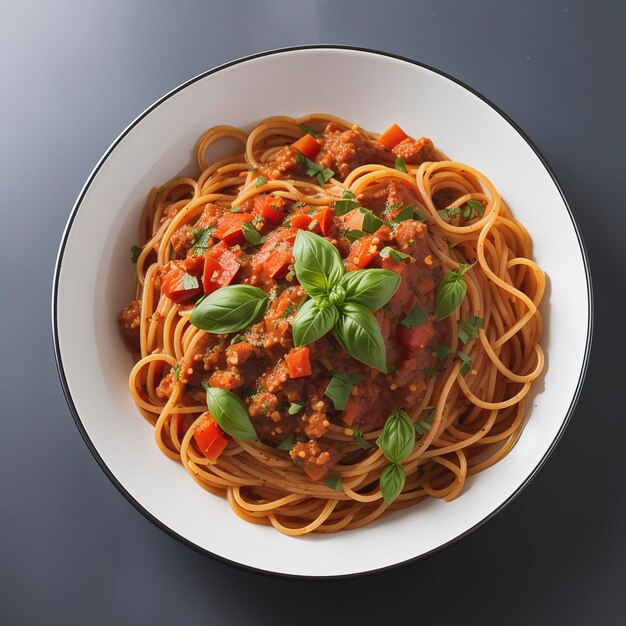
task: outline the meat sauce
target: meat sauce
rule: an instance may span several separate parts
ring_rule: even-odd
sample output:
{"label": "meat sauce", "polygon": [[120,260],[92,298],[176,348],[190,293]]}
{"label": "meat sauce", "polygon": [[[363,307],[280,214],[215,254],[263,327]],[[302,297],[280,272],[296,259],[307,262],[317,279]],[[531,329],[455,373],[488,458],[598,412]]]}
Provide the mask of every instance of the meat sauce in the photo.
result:
{"label": "meat sauce", "polygon": [[[284,214],[280,226],[260,217],[252,200],[243,204],[238,214],[253,215],[251,222],[267,240],[257,247],[246,243],[229,246],[214,236],[206,244],[216,257],[228,253],[236,263],[229,282],[256,285],[270,294],[270,304],[263,319],[242,333],[226,335],[205,334],[183,358],[177,374],[189,398],[200,395],[202,382],[232,391],[244,401],[259,440],[274,447],[293,436],[290,457],[314,480],[320,480],[347,455],[366,454],[349,441],[355,434],[379,429],[392,411],[401,406],[410,413],[419,407],[429,380],[427,374],[437,367],[432,346],[446,341],[444,326],[429,321],[412,330],[400,322],[418,305],[434,319],[435,291],[443,273],[441,265],[430,253],[426,240],[427,225],[413,218],[383,227],[352,243],[346,236],[356,215],[335,216],[331,209],[293,204],[279,205]],[[317,215],[327,210],[323,235],[348,259],[354,247],[366,241],[367,267],[383,267],[401,275],[400,287],[390,301],[375,314],[385,341],[389,373],[385,374],[358,361],[341,349],[330,333],[308,346],[311,375],[291,379],[285,357],[294,346],[291,329],[296,311],[307,296],[294,275],[292,249],[298,229],[290,225],[294,215]],[[342,131],[330,123],[319,140],[321,146],[316,161],[343,178],[353,169],[365,163],[388,164],[401,154],[413,161],[436,158],[431,140],[407,138],[392,151],[355,130]],[[213,235],[229,210],[209,203],[193,227],[183,225],[170,239],[178,259],[160,268],[160,284],[196,256],[194,231],[199,228],[213,228]],[[359,203],[387,222],[415,199],[412,190],[393,180],[384,189],[357,197]],[[258,168],[267,177],[272,179],[304,174],[292,146],[284,146],[271,161]],[[343,410],[336,410],[325,392],[334,371],[360,375]],[[131,350],[138,351],[140,303],[135,300],[121,312],[118,319],[123,337]],[[165,375],[156,392],[163,398],[171,395],[173,373]],[[410,256],[398,261],[377,254],[387,246]],[[342,445],[327,436],[330,430],[349,439]],[[293,415],[288,412],[293,403],[303,407]],[[183,306],[192,306],[196,294]],[[271,202],[266,194],[256,197]],[[346,261],[347,270],[356,268]]]}

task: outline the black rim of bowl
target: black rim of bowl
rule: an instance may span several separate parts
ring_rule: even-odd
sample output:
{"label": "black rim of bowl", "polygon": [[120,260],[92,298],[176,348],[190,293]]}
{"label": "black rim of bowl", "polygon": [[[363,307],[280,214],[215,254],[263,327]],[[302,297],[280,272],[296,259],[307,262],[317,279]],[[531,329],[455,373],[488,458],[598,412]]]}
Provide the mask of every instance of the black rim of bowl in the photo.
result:
{"label": "black rim of bowl", "polygon": [[[84,441],[101,468],[122,495],[143,515],[167,534],[199,553],[242,570],[283,578],[317,580],[361,577],[402,567],[438,553],[468,536],[488,522],[522,492],[548,459],[569,423],[580,395],[588,365],[591,348],[593,323],[593,299],[591,275],[587,252],[577,224],[560,184],[544,156],[522,129],[501,110],[484,96],[466,84],[444,72],[428,65],[402,56],[369,48],[341,45],[322,45],[294,46],[270,50],[243,57],[208,70],[185,82],[162,97],[140,114],[115,140],[101,158],[89,176],[76,201],[70,215],[62,237],[54,272],[52,298],[52,326],[55,360],[64,394],[76,425]],[[576,234],[584,264],[588,298],[588,324],[584,357],[576,388],[562,425],[543,457],[515,492],[493,511],[474,526],[434,549],[421,555],[384,567],[357,573],[319,576],[290,574],[265,570],[231,560],[211,552],[180,535],[144,508],[125,488],[108,467],[86,432],[70,393],[60,353],[57,322],[58,285],[65,247],[75,218],[85,195],[102,166],[118,145],[138,123],[169,98],[198,81],[223,69],[254,59],[294,51],[321,49],[364,52],[403,61],[428,70],[456,83],[479,98],[509,123],[536,154],[558,190],[567,210]]]}

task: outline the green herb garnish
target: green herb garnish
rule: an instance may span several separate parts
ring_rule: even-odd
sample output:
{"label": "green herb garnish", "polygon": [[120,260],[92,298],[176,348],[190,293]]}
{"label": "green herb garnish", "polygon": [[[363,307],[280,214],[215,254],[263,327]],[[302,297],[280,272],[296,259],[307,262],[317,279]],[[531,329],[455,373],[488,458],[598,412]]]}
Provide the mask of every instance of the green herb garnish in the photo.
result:
{"label": "green herb garnish", "polygon": [[385,258],[389,257],[396,263],[406,259],[412,259],[411,255],[404,253],[386,245],[379,253],[381,258]]}
{"label": "green herb garnish", "polygon": [[484,322],[483,318],[475,316],[470,316],[467,320],[461,321],[458,326],[458,337],[463,343],[467,343],[471,339],[477,338],[479,334],[478,329],[483,327]]}
{"label": "green herb garnish", "polygon": [[290,403],[288,408],[287,411],[289,415],[294,415],[296,414],[303,409],[303,405],[298,404],[294,402]]}
{"label": "green herb garnish", "polygon": [[426,322],[430,319],[429,317],[419,304],[418,302],[412,310],[411,313],[402,320],[401,319],[401,324],[410,329],[414,329],[418,326]]}
{"label": "green herb garnish", "polygon": [[141,253],[143,248],[139,246],[135,245],[134,245],[130,248],[131,256],[131,261],[136,264]]}
{"label": "green herb garnish", "polygon": [[351,192],[349,190],[345,190],[343,194],[342,199],[334,202],[334,209],[335,215],[341,216],[355,209],[360,207],[359,202],[355,200],[356,196]]}
{"label": "green herb garnish", "polygon": [[460,370],[461,375],[465,375],[471,370],[472,362],[472,358],[468,355],[462,351],[458,351],[457,354],[458,357],[462,363]]}
{"label": "green herb garnish", "polygon": [[276,447],[281,450],[284,450],[289,451],[294,446],[295,440],[294,434],[292,433],[278,444]]}
{"label": "green herb garnish", "polygon": [[338,491],[342,491],[342,481],[341,476],[328,476],[324,479],[324,483],[331,489]]}
{"label": "green herb garnish", "polygon": [[311,128],[305,124],[300,124],[299,127],[301,130],[317,139],[318,138],[320,137],[320,134],[315,131]]}
{"label": "green herb garnish", "polygon": [[331,399],[336,410],[343,410],[351,394],[353,388],[356,383],[362,380],[364,376],[360,374],[348,374],[331,369],[332,378],[325,391],[325,395]]}
{"label": "green herb garnish", "polygon": [[202,384],[206,391],[206,398],[207,408],[212,417],[225,432],[237,439],[248,441],[253,441],[257,439],[256,433],[252,425],[246,408],[242,400],[230,391],[220,388],[210,387],[205,380]]}
{"label": "green herb garnish", "polygon": [[395,169],[401,172],[406,173],[407,173],[407,170],[404,159],[397,157],[395,163]]}
{"label": "green herb garnish", "polygon": [[241,229],[245,238],[250,244],[254,245],[258,245],[264,242],[267,239],[261,235],[254,225],[250,222],[244,222],[241,227]]}
{"label": "green herb garnish", "polygon": [[259,175],[256,180],[256,187],[258,188],[263,186],[267,184],[267,180],[264,176],[260,175]]}
{"label": "green herb garnish", "polygon": [[445,318],[458,308],[465,297],[467,290],[467,286],[463,275],[472,268],[475,263],[471,264],[460,264],[459,268],[451,271],[446,274],[441,282],[437,291],[435,308],[437,318],[440,320]]}

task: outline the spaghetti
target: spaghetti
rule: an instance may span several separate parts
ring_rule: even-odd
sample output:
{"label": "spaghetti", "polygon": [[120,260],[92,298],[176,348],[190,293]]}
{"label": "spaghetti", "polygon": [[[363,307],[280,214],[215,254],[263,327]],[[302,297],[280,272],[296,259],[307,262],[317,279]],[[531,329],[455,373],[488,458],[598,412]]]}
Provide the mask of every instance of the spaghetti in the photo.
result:
{"label": "spaghetti", "polygon": [[[119,315],[122,332],[137,358],[129,378],[129,390],[140,411],[153,425],[157,444],[166,456],[180,462],[196,482],[211,493],[223,495],[239,517],[256,524],[270,524],[287,535],[354,529],[430,496],[451,500],[460,495],[467,478],[494,465],[513,448],[523,429],[526,396],[545,365],[540,342],[542,325],[538,307],[546,286],[543,273],[531,257],[531,240],[525,228],[516,221],[490,181],[475,168],[449,160],[426,139],[413,140],[395,125],[381,137],[330,115],[313,114],[297,119],[282,116],[266,119],[247,132],[226,125],[210,129],[197,141],[198,178],[179,177],[150,192],[140,223],[141,249],[136,248],[136,300]],[[399,273],[402,284],[387,306],[374,313],[384,336],[390,373],[380,372],[342,350],[331,334],[310,345],[310,376],[295,375],[288,367],[295,313],[306,297],[295,276],[291,248],[295,224],[337,246],[348,270],[375,266]],[[191,324],[190,318],[199,297],[230,282],[256,285],[268,293],[271,301],[265,318],[236,333],[214,335]],[[255,441],[232,438],[216,429],[217,454],[201,450],[196,433],[209,420],[203,384],[228,389],[244,401],[259,439]],[[387,417],[394,407],[403,407],[415,429],[415,442],[404,457],[393,463],[381,442]],[[445,319],[437,319],[438,289],[452,271],[465,296]],[[218,141],[228,138],[242,144],[239,153],[207,162],[205,154]],[[400,469],[401,489],[392,499],[385,496],[381,476],[391,465]],[[326,394],[330,380],[337,376],[348,392],[345,407]],[[267,247],[287,248],[287,257],[278,257],[278,270],[268,270]],[[216,272],[207,272],[208,263],[215,263]]]}

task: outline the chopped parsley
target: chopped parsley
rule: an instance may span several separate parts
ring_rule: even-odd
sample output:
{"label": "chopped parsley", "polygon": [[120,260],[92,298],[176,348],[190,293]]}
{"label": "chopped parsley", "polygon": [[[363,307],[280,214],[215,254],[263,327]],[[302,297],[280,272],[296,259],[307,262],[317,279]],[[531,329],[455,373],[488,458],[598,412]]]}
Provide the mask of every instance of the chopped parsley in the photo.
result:
{"label": "chopped parsley", "polygon": [[345,190],[343,194],[342,199],[334,202],[334,210],[336,215],[340,216],[345,214],[355,209],[360,207],[359,202],[355,200],[355,195],[351,192],[349,190]]}
{"label": "chopped parsley", "polygon": [[402,320],[401,319],[401,324],[410,329],[414,329],[418,326],[426,322],[431,318],[427,315],[418,303],[414,307],[410,314]]}
{"label": "chopped parsley", "polygon": [[284,319],[288,317],[294,313],[295,309],[296,308],[294,303],[290,302],[283,313],[281,317]]}
{"label": "chopped parsley", "polygon": [[180,363],[176,363],[171,369],[171,373],[175,381],[180,381],[180,377],[181,365]]}
{"label": "chopped parsley", "polygon": [[355,433],[355,438],[354,440],[356,445],[361,449],[366,450],[372,448],[372,444],[363,437],[363,433],[357,430]]}
{"label": "chopped parsley", "polygon": [[469,200],[461,207],[463,210],[463,216],[465,220],[469,220],[472,216],[473,213],[475,213],[477,217],[482,217],[485,207],[480,201],[474,200]]}
{"label": "chopped parsley", "polygon": [[352,229],[354,230],[347,231],[344,235],[351,243],[365,236],[365,232],[364,232],[360,230]]}
{"label": "chopped parsley", "polygon": [[293,433],[292,433],[277,445],[277,448],[281,450],[285,450],[290,451],[293,446],[295,442],[295,438]]}
{"label": "chopped parsley", "polygon": [[407,173],[407,171],[406,166],[403,158],[398,157],[395,162],[395,169],[401,172],[406,173]]}
{"label": "chopped parsley", "polygon": [[296,414],[303,409],[303,405],[298,404],[294,402],[290,403],[288,408],[287,411],[289,415],[294,415]]}
{"label": "chopped parsley", "polygon": [[433,406],[427,406],[423,407],[422,411],[428,411],[428,414],[425,420],[421,420],[415,423],[414,426],[417,434],[422,435],[426,434],[430,430],[435,416],[436,410]]}
{"label": "chopped parsley", "polygon": [[365,377],[360,374],[345,374],[334,369],[331,370],[332,378],[325,391],[325,395],[331,399],[336,410],[343,410],[351,394],[353,388],[355,384]]}
{"label": "chopped parsley", "polygon": [[458,337],[463,343],[467,343],[471,339],[477,338],[479,334],[478,329],[483,327],[484,322],[483,318],[475,316],[470,316],[468,319],[460,322],[458,328]]}
{"label": "chopped parsley", "polygon": [[267,184],[267,180],[264,176],[260,175],[259,175],[256,180],[256,187],[258,188],[263,186]]}
{"label": "chopped parsley", "polygon": [[319,225],[319,221],[317,219],[313,219],[308,226],[308,230],[311,231],[312,231]]}
{"label": "chopped parsley", "polygon": [[[336,175],[330,168],[326,168],[307,158],[302,155],[306,166],[306,175],[313,177],[317,180],[318,184],[323,185]],[[303,161],[296,156],[296,162],[301,162]]]}
{"label": "chopped parsley", "polygon": [[135,245],[134,245],[130,248],[131,256],[131,261],[136,264],[141,253],[143,248],[139,246]]}
{"label": "chopped parsley", "polygon": [[244,222],[241,227],[243,234],[245,238],[250,244],[254,245],[258,245],[264,242],[266,238],[261,235],[254,225],[250,222]]}
{"label": "chopped parsley", "polygon": [[468,355],[462,351],[458,351],[457,354],[458,357],[462,363],[460,370],[461,375],[465,375],[471,370],[472,362],[472,358]]}
{"label": "chopped parsley", "polygon": [[363,231],[372,234],[376,232],[381,226],[385,225],[385,222],[375,215],[371,210],[361,207],[359,209],[364,216],[362,226]]}
{"label": "chopped parsley", "polygon": [[205,228],[194,228],[190,229],[194,237],[193,242],[193,251],[197,254],[203,254],[208,247],[208,241],[211,236],[212,227]]}
{"label": "chopped parsley", "polygon": [[450,354],[452,350],[447,346],[439,344],[435,346],[434,345],[433,354],[439,362],[445,362]]}
{"label": "chopped parsley", "polygon": [[412,258],[411,255],[398,251],[391,247],[385,246],[378,254],[383,258],[389,257],[396,263],[397,263],[403,260]]}
{"label": "chopped parsley", "polygon": [[299,127],[301,130],[317,139],[318,138],[320,137],[320,134],[315,131],[311,128],[305,124],[300,124]]}
{"label": "chopped parsley", "polygon": [[328,476],[323,480],[327,487],[336,491],[342,491],[342,485],[341,476]]}
{"label": "chopped parsley", "polygon": [[439,374],[439,370],[432,368],[428,367],[423,369],[423,374],[428,377],[433,377],[438,375]]}
{"label": "chopped parsley", "polygon": [[234,213],[240,212],[242,208],[240,205],[236,205],[236,206],[231,207],[230,211]]}
{"label": "chopped parsley", "polygon": [[[415,203],[411,203],[402,208],[401,211],[393,218],[393,222],[399,222],[404,221],[409,219],[413,219],[422,222],[426,222],[426,218],[421,214],[415,210]],[[400,203],[396,203],[395,205],[391,205],[387,207],[388,210],[392,210],[395,208],[399,208]]]}
{"label": "chopped parsley", "polygon": [[461,209],[458,207],[447,207],[449,208],[442,209],[437,211],[440,216],[444,219],[450,219],[461,213]]}

